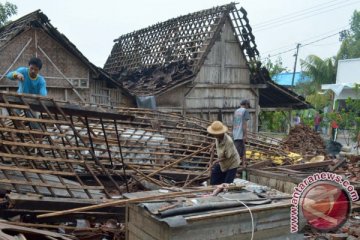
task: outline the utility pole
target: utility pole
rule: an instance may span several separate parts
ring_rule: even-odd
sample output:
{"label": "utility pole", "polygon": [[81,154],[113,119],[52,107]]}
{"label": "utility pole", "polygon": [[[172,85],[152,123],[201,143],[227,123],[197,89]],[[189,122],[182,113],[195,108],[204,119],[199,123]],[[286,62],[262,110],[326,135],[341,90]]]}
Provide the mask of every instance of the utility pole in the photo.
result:
{"label": "utility pole", "polygon": [[297,48],[296,54],[293,56],[295,56],[295,60],[293,74],[292,79],[292,83],[291,85],[293,89],[294,87],[294,81],[296,69],[298,54],[300,45],[302,44],[298,43],[296,48]]}

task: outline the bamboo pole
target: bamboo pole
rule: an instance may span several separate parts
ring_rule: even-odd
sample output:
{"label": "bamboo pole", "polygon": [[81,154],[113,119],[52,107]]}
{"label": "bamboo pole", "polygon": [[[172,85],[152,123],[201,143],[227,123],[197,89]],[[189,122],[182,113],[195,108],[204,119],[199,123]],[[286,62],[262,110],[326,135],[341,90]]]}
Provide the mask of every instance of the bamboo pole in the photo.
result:
{"label": "bamboo pole", "polygon": [[[41,214],[36,217],[39,218],[43,218],[59,216],[66,215],[71,213],[82,212],[101,208],[113,206],[122,206],[131,203],[143,202],[146,201],[151,200],[166,199],[173,198],[181,196],[191,195],[195,193],[208,192],[212,191],[218,188],[217,186],[209,186],[211,187],[202,188],[200,189],[190,190],[186,192],[174,192],[166,194],[160,195],[143,197],[131,199],[123,199],[117,200],[110,202],[89,206],[77,208],[65,210],[51,213]],[[240,189],[244,186],[228,186],[227,189],[230,190]]]}
{"label": "bamboo pole", "polygon": [[[210,147],[211,147],[215,144],[212,144],[210,145],[200,149],[193,153],[187,156],[177,160],[176,161],[169,164],[153,172],[146,176],[149,177],[150,177],[166,169],[179,163],[184,160],[189,158],[207,149]],[[140,179],[138,180],[140,181],[144,179],[144,177]]]}
{"label": "bamboo pole", "polygon": [[62,72],[50,58],[40,46],[37,46],[37,47],[44,55],[50,62],[55,68],[63,77],[70,85],[72,89],[75,93],[80,99],[83,103],[87,103],[86,102],[79,93],[76,89],[74,85],[72,83]]}
{"label": "bamboo pole", "polygon": [[9,67],[0,78],[0,82],[3,79],[10,70],[20,57],[25,50],[32,40],[32,38],[30,38],[23,48],[12,63],[11,64]]}

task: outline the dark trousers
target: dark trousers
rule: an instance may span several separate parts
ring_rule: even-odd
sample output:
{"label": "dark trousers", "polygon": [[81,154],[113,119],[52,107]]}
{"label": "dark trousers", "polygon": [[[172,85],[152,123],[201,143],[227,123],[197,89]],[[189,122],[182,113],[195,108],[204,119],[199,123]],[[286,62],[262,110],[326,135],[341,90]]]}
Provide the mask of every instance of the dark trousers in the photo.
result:
{"label": "dark trousers", "polygon": [[319,125],[315,125],[314,127],[314,131],[317,132],[319,131]]}
{"label": "dark trousers", "polygon": [[242,139],[238,139],[234,141],[235,146],[237,150],[242,161],[244,162],[245,158],[244,159],[245,153],[245,144],[243,140]]}
{"label": "dark trousers", "polygon": [[237,168],[230,169],[224,172],[222,172],[219,164],[217,164],[213,166],[211,174],[210,185],[216,185],[224,183],[232,183],[235,178],[237,170]]}

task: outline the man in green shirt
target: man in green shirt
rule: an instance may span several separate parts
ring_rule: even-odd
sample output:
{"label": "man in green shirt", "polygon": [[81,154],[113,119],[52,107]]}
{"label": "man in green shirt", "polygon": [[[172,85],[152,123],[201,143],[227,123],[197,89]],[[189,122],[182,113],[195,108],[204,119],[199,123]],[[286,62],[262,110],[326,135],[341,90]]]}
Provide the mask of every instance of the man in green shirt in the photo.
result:
{"label": "man in green shirt", "polygon": [[214,165],[212,169],[211,177],[210,182],[211,185],[216,185],[224,183],[232,183],[236,175],[237,169],[241,163],[239,154],[237,150],[231,137],[227,134],[228,128],[219,121],[214,121],[207,129],[208,133],[214,136],[216,140],[216,145],[218,160],[214,161]]}

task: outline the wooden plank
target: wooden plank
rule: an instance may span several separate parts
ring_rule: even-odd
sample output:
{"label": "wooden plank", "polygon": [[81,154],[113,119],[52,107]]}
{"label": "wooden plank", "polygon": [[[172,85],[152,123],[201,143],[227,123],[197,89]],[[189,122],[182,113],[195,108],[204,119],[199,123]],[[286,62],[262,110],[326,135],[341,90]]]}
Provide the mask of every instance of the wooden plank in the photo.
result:
{"label": "wooden plank", "polygon": [[[301,177],[295,176],[291,173],[278,173],[263,171],[261,170],[249,169],[249,174],[251,174],[257,176],[262,176],[267,177],[271,179],[276,179],[285,181],[290,182],[297,183],[301,182],[304,178],[303,176]],[[308,174],[311,175],[311,173]]]}
{"label": "wooden plank", "polygon": [[[248,213],[248,209],[225,209],[220,212],[216,213],[211,213],[199,215],[185,217],[186,220],[190,222],[201,221],[205,219],[210,219],[227,216],[237,215],[243,213]],[[259,212],[267,210],[278,210],[281,208],[290,208],[291,205],[290,200],[285,200],[280,202],[274,203],[268,205],[254,206],[250,208],[253,214],[254,213]]]}
{"label": "wooden plank", "polygon": [[81,151],[89,151],[89,148],[85,147],[80,147],[66,146],[54,145],[50,145],[38,143],[39,144],[29,143],[17,142],[2,140],[0,140],[0,144],[11,146],[15,146],[30,147],[34,148],[51,149],[55,149],[64,150],[70,151],[68,150]]}
{"label": "wooden plank", "polygon": [[299,183],[295,183],[289,180],[289,181],[266,177],[262,176],[254,175],[250,173],[249,175],[248,173],[249,181],[256,183],[260,185],[269,186],[267,187],[273,188],[277,190],[285,193],[292,194],[294,191],[294,186],[295,188],[298,184]]}
{"label": "wooden plank", "polygon": [[56,124],[70,125],[70,122],[59,120],[52,120],[37,118],[29,118],[25,117],[11,116],[0,115],[0,118],[10,120],[24,121],[33,122],[41,123]]}
{"label": "wooden plank", "polygon": [[16,104],[0,103],[0,107],[7,108],[11,108],[20,109],[27,110],[30,108],[24,105]]}
{"label": "wooden plank", "polygon": [[0,152],[0,156],[2,157],[9,158],[14,158],[27,160],[34,161],[45,161],[54,162],[65,163],[69,163],[82,164],[86,162],[83,160],[74,160],[68,159],[54,158],[46,157],[34,156],[15,154],[11,154]]}
{"label": "wooden plank", "polygon": [[[144,202],[150,200],[156,200],[166,198],[168,199],[177,197],[181,196],[185,197],[186,196],[193,195],[194,193],[207,192],[211,192],[217,188],[216,186],[210,186],[212,187],[199,188],[194,190],[190,190],[183,192],[173,192],[161,195],[150,196],[141,198],[133,199],[123,199],[117,200],[107,203],[86,207],[73,209],[62,211],[56,212],[51,214],[47,214],[39,215],[38,218],[42,218],[49,217],[59,216],[80,211],[86,211],[111,206],[119,206],[137,202]],[[243,187],[235,186],[229,186],[228,188],[229,190],[234,189],[240,189]]]}
{"label": "wooden plank", "polygon": [[97,186],[87,186],[73,185],[63,184],[65,185],[60,184],[56,184],[52,183],[50,184],[37,181],[24,181],[16,180],[0,179],[0,183],[12,184],[16,184],[20,185],[46,187],[52,188],[67,189],[78,189],[85,190],[83,189],[94,190],[103,190],[104,188],[105,187]]}
{"label": "wooden plank", "polygon": [[206,88],[213,89],[211,88],[218,89],[246,89],[255,88],[253,89],[260,88],[265,88],[267,87],[266,84],[246,84],[228,83],[213,84],[205,83],[198,83],[194,86],[197,88]]}
{"label": "wooden plank", "polygon": [[248,164],[248,168],[252,168],[257,169],[262,168],[271,164],[272,162],[272,160],[265,160],[263,161],[259,161],[253,164],[249,165]]}
{"label": "wooden plank", "polygon": [[[332,160],[329,160],[321,162],[313,163],[296,164],[294,165],[282,166],[283,168],[297,170],[313,168],[319,167],[323,167],[332,165],[335,162]],[[270,168],[266,168],[263,170],[271,170],[276,169],[276,167],[272,167]]]}
{"label": "wooden plank", "polygon": [[77,174],[70,172],[60,171],[44,170],[40,169],[22,168],[14,166],[6,166],[0,165],[0,170],[16,171],[27,172],[35,173],[46,174],[56,175],[67,176],[74,176]]}
{"label": "wooden plank", "polygon": [[[0,131],[5,132],[21,133],[26,134],[39,134],[39,131],[32,130],[16,129],[12,128],[8,128],[0,127]],[[52,132],[49,131],[45,132],[41,132],[42,135],[51,136],[64,137],[67,135],[65,134],[60,133],[56,132]]]}

